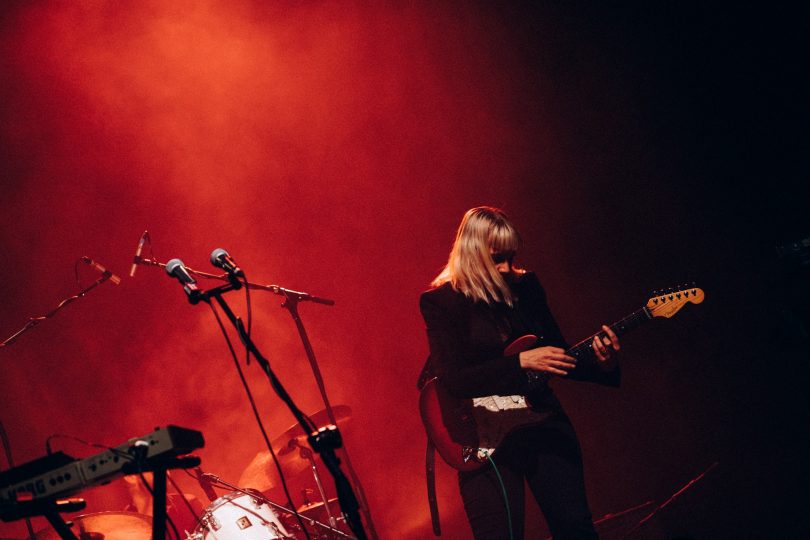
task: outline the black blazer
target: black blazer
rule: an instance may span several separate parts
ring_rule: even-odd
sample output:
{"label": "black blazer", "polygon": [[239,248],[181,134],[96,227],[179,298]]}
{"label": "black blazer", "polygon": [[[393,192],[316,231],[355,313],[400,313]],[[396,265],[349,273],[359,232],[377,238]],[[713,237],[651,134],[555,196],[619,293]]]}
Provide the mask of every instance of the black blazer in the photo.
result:
{"label": "black blazer", "polygon": [[[420,296],[420,308],[426,324],[430,351],[429,363],[432,372],[440,377],[442,384],[450,393],[459,398],[468,398],[491,395],[537,395],[549,393],[547,388],[531,387],[526,370],[520,368],[518,355],[503,356],[503,351],[510,342],[523,335],[531,333],[539,336],[540,344],[569,348],[547,304],[545,292],[534,273],[527,272],[516,279],[511,285],[516,300],[513,309],[502,303],[475,302],[453,289],[449,283],[425,292]],[[579,360],[577,367],[564,378],[590,381],[613,386],[619,386],[620,370],[604,372],[597,367],[594,357]]]}

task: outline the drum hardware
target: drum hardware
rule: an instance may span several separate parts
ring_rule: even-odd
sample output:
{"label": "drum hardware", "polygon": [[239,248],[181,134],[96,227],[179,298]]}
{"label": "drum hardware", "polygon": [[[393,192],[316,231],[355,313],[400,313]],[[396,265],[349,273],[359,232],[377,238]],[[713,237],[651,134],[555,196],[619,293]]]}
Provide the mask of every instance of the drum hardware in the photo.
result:
{"label": "drum hardware", "polygon": [[[306,436],[302,434],[298,424],[293,424],[283,433],[275,439],[272,444],[277,450],[277,456],[283,456],[292,453],[298,445],[302,443],[306,440]],[[345,405],[338,405],[331,407],[338,425],[342,425],[350,418],[352,413],[350,407]],[[316,426],[326,425],[331,423],[328,417],[326,410],[322,409],[309,417]]]}
{"label": "drum hardware", "polygon": [[[294,538],[287,530],[301,530],[294,518],[299,517],[304,524],[314,529],[317,538],[348,539],[356,540],[356,537],[346,533],[329,524],[319,521],[313,517],[274,502],[255,489],[246,489],[227,482],[210,473],[204,473],[205,477],[214,484],[233,490],[233,492],[219,498],[205,510],[201,522],[211,520],[219,522],[219,530],[206,532],[206,527],[198,526],[194,533],[188,536],[188,540],[253,540],[255,520],[267,523],[268,527],[278,526],[280,536],[271,536],[270,539],[283,538]],[[230,501],[235,501],[241,497],[247,497],[245,502],[240,501],[239,509],[242,513],[229,523],[228,519],[233,518],[234,510],[221,508]],[[236,522],[243,517],[247,517],[251,524],[242,530]],[[311,503],[308,509],[315,513],[322,507],[322,503]],[[246,539],[236,536],[240,531],[245,531]],[[270,519],[269,513],[276,517],[276,521]],[[346,522],[342,516],[335,521]],[[332,498],[329,502],[333,505],[337,499]],[[232,530],[232,525],[236,525],[236,530]],[[268,540],[267,536],[258,540]],[[217,515],[222,513],[225,517]],[[246,521],[241,524],[247,525]]]}
{"label": "drum hardware", "polygon": [[[308,503],[298,507],[297,512],[301,514],[312,514],[316,512],[320,509],[324,507],[324,502],[315,502],[313,503]],[[338,498],[329,498],[329,504],[333,505],[338,503]],[[342,518],[337,518],[338,520],[342,520]]]}
{"label": "drum hardware", "polygon": [[217,499],[206,510],[195,532],[194,538],[199,538],[203,540],[233,540],[238,537],[247,540],[259,540],[293,538],[286,530],[273,506],[262,498],[257,497],[255,493],[235,491]]}
{"label": "drum hardware", "polygon": [[337,528],[337,523],[330,509],[329,503],[322,483],[312,451],[308,448],[300,444],[297,439],[292,439],[289,444],[292,445],[297,446],[299,451],[298,453],[301,459],[309,461],[312,473],[321,497],[323,506],[330,526],[333,528]]}
{"label": "drum hardware", "polygon": [[211,481],[206,477],[204,471],[199,467],[195,467],[193,472],[201,488],[211,503],[218,498],[216,493],[213,488]]}
{"label": "drum hardware", "polygon": [[[304,493],[304,507],[311,509],[323,507],[330,529],[337,529],[338,520],[343,520],[333,514],[337,499],[328,499],[312,452],[306,443],[306,436],[302,434],[298,424],[294,424],[273,440],[271,444],[286,476],[299,474],[309,469],[317,486],[321,501],[313,504],[309,501],[308,494]],[[240,476],[239,484],[265,492],[278,485],[277,472],[269,451],[262,451],[257,454]],[[351,408],[345,405],[338,405],[331,408],[338,424],[344,424],[351,416]],[[327,411],[323,409],[310,416],[311,421],[316,425],[329,424]]]}
{"label": "drum hardware", "polygon": [[[292,476],[302,473],[310,467],[310,463],[301,457],[299,452],[294,452],[298,447],[304,445],[306,437],[302,434],[298,424],[294,424],[273,440],[271,444],[278,459],[285,476]],[[245,486],[266,492],[280,484],[277,471],[269,451],[260,451],[254,457],[242,473],[238,482],[240,486]],[[351,408],[345,405],[337,405],[332,408],[338,424],[344,424],[351,416]],[[329,424],[328,417],[325,410],[321,410],[310,416],[314,424],[319,425]]]}
{"label": "drum hardware", "polygon": [[[309,496],[313,494],[314,490],[311,488],[305,488],[301,490],[302,497],[304,502],[303,506],[307,506],[311,504],[312,502],[309,498]],[[298,511],[300,512],[300,506]]]}

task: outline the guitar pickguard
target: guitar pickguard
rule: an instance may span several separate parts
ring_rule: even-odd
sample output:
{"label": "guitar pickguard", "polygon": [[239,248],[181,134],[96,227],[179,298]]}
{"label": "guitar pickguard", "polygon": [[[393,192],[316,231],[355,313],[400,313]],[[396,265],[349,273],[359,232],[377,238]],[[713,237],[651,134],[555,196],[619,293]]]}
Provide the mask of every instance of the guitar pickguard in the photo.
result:
{"label": "guitar pickguard", "polygon": [[467,459],[473,458],[480,462],[486,461],[487,455],[491,455],[509,433],[520,427],[540,424],[546,421],[554,413],[550,412],[533,410],[523,395],[513,395],[505,396],[493,395],[473,399],[472,413],[475,421],[478,437],[478,447]]}

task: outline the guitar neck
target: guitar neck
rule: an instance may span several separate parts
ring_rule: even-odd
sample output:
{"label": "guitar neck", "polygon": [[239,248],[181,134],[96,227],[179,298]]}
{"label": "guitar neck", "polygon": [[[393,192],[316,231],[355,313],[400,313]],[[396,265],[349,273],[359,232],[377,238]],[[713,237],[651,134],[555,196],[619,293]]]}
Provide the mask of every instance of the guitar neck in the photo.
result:
{"label": "guitar neck", "polygon": [[[645,306],[608,327],[618,336],[623,335],[647,321],[656,317],[670,318],[676,314],[681,308],[690,303],[699,304],[703,302],[705,295],[703,290],[692,286],[669,291],[664,294],[650,298]],[[569,348],[565,353],[576,358],[588,357],[593,355],[592,346],[594,338],[598,336],[604,340],[607,336],[606,332],[601,331]],[[547,382],[549,378],[548,374],[544,372],[529,371],[529,377],[533,386]]]}
{"label": "guitar neck", "polygon": [[[619,337],[636,328],[645,322],[653,318],[652,313],[645,307],[634,312],[609,326],[612,331]],[[599,336],[602,340],[608,336],[603,330],[575,344],[565,353],[578,359],[581,355],[591,354],[592,344],[595,337]]]}

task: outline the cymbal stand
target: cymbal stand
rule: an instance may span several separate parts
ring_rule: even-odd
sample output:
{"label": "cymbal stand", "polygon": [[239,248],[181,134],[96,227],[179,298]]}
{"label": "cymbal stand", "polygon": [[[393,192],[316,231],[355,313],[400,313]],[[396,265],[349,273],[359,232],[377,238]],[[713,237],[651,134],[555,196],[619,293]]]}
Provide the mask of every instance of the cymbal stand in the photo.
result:
{"label": "cymbal stand", "polygon": [[273,389],[289,409],[301,427],[311,447],[320,454],[322,460],[334,478],[339,501],[349,527],[359,540],[366,540],[367,538],[359,512],[359,504],[350,484],[340,468],[340,462],[334,451],[342,446],[342,440],[336,424],[318,430],[297,406],[270,367],[269,363],[247,333],[243,323],[233,312],[222,296],[226,292],[240,288],[241,284],[237,279],[227,284],[204,291],[196,290],[188,294],[189,303],[196,304],[202,301],[210,304],[211,298],[215,299],[237,332],[246,349],[252,354],[267,376]]}
{"label": "cymbal stand", "polygon": [[337,528],[337,521],[333,515],[330,508],[328,499],[325,492],[318,472],[316,463],[310,449],[303,446],[296,439],[292,439],[291,444],[299,449],[299,454],[301,458],[309,461],[317,487],[321,496],[330,526],[333,528]]}

